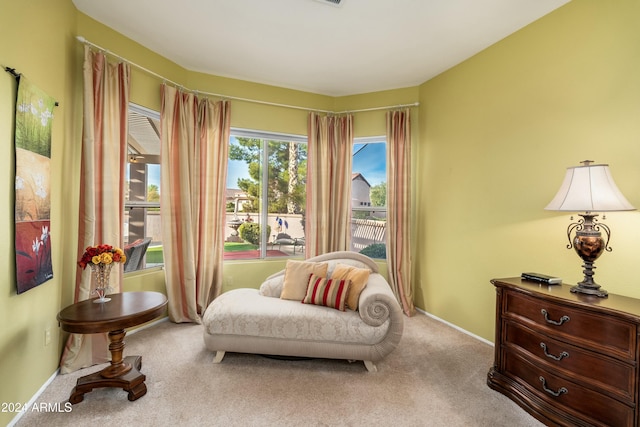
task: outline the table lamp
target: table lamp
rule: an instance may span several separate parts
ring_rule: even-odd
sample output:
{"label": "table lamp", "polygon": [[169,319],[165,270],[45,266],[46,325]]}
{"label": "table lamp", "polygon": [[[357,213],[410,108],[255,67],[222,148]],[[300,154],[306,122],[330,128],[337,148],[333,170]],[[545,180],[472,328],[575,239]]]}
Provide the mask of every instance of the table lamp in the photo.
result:
{"label": "table lamp", "polygon": [[[584,280],[571,288],[571,292],[604,297],[608,296],[608,292],[593,280],[595,260],[605,251],[609,252],[612,250],[608,245],[611,233],[610,228],[597,220],[597,212],[626,211],[635,209],[626,199],[617,187],[607,164],[595,164],[590,160],[581,161],[582,166],[568,167],[563,183],[553,199],[545,208],[546,210],[580,212],[585,212],[577,214],[583,218],[570,224],[567,229],[568,249],[573,247],[584,263],[583,268]],[[606,232],[607,238],[605,242],[602,236],[601,229]],[[571,240],[571,234],[575,229],[575,237]]]}

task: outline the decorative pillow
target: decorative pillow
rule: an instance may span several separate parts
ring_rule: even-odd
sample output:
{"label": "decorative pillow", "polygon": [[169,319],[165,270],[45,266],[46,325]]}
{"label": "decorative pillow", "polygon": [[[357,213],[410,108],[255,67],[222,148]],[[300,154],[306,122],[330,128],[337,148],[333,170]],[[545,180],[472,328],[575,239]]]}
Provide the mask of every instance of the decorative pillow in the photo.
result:
{"label": "decorative pillow", "polygon": [[351,284],[347,298],[347,307],[353,310],[358,310],[358,305],[359,297],[362,291],[366,287],[370,274],[370,270],[366,268],[360,268],[349,265],[338,263],[335,268],[330,278],[350,280]]}
{"label": "decorative pillow", "polygon": [[304,298],[306,293],[310,275],[315,274],[319,276],[326,276],[328,264],[326,263],[307,262],[305,261],[287,260],[283,282],[282,292],[280,296],[281,299],[286,299],[300,301]]}
{"label": "decorative pillow", "polygon": [[314,274],[310,277],[306,294],[302,302],[306,304],[311,304],[325,306],[337,309],[341,311],[345,311],[345,304],[347,295],[350,285],[350,281],[342,279],[332,279],[318,276]]}
{"label": "decorative pillow", "polygon": [[283,275],[275,277],[266,279],[261,285],[259,289],[259,294],[262,296],[280,298],[282,291]]}

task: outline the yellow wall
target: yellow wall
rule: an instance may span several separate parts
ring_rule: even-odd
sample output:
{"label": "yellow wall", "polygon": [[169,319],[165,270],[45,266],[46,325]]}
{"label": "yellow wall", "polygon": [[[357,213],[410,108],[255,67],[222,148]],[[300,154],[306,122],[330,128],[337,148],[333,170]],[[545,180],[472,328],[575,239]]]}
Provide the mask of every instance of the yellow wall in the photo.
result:
{"label": "yellow wall", "polygon": [[[14,183],[13,119],[15,108],[16,80],[4,70],[0,75],[0,170],[2,175],[0,193],[0,245],[3,255],[0,259],[0,381],[0,402],[27,402],[56,370],[60,354],[59,331],[55,318],[61,306],[61,290],[71,282],[75,269],[74,222],[77,229],[77,211],[71,208],[77,201],[77,195],[64,190],[70,186],[79,169],[77,148],[71,143],[78,138],[76,115],[78,70],[75,63],[74,54],[76,46],[72,34],[76,19],[75,10],[69,1],[32,0],[27,2],[0,0],[0,65],[14,68],[60,103],[54,112],[51,158],[52,162],[51,229],[53,279],[21,295],[16,295],[15,285],[16,277],[13,253],[14,225],[13,207]],[[0,426],[8,423],[15,414],[0,412]],[[45,328],[51,331],[51,343],[45,347]]]}
{"label": "yellow wall", "polygon": [[[586,159],[609,164],[619,188],[632,204],[640,208],[640,32],[637,26],[640,15],[640,3],[636,0],[614,1],[583,0],[574,1],[421,86],[419,168],[417,172],[418,216],[415,278],[417,287],[416,303],[429,312],[493,341],[495,294],[490,278],[516,276],[527,270],[562,276],[569,284],[582,280],[581,262],[573,250],[567,250],[566,228],[571,215],[543,210],[559,188],[566,168]],[[611,292],[640,298],[640,287],[635,268],[638,258],[635,242],[640,232],[640,212],[619,212],[607,214],[606,223],[612,228],[611,253],[604,253],[596,263],[596,281]]]}
{"label": "yellow wall", "polygon": [[[80,12],[76,12],[77,16],[77,28],[73,30],[75,36],[80,36],[93,43],[129,60],[140,66],[179,84],[187,85],[188,71],[169,60],[149,50],[137,43],[114,31]],[[136,67],[131,67],[131,101],[135,103],[157,111],[160,109],[160,80]],[[78,48],[81,52],[83,44],[76,42]],[[110,57],[111,62],[116,60]]]}

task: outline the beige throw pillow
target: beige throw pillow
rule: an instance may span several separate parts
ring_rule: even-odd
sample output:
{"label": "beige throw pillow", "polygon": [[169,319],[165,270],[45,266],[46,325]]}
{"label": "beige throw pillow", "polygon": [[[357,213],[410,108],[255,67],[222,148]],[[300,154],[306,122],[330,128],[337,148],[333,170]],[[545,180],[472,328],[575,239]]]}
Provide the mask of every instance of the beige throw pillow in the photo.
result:
{"label": "beige throw pillow", "polygon": [[351,283],[347,296],[347,307],[353,310],[357,310],[358,308],[359,297],[361,292],[365,288],[369,278],[370,270],[365,268],[360,268],[344,264],[338,263],[335,268],[331,276],[332,279],[342,279],[349,280]]}
{"label": "beige throw pillow", "polygon": [[328,264],[302,261],[287,260],[282,291],[280,298],[299,301],[302,301],[305,297],[310,277],[313,274],[321,277],[325,277],[327,272]]}

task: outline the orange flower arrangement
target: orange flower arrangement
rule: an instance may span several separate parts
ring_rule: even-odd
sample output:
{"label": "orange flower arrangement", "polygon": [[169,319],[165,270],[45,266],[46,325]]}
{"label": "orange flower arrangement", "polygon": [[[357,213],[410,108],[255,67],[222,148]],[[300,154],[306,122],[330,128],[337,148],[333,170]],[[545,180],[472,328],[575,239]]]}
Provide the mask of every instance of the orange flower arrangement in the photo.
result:
{"label": "orange flower arrangement", "polygon": [[113,263],[124,263],[126,260],[126,256],[122,249],[104,244],[100,245],[87,247],[78,264],[84,270],[89,264],[98,265],[100,264],[109,265]]}
{"label": "orange flower arrangement", "polygon": [[125,263],[126,257],[122,249],[103,244],[101,245],[87,247],[78,264],[83,270],[89,265],[96,280],[96,284],[95,288],[91,293],[100,296],[93,302],[102,303],[110,301],[110,298],[105,298],[106,292],[113,290],[109,285],[109,278],[111,269],[114,263]]}

